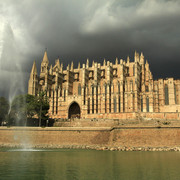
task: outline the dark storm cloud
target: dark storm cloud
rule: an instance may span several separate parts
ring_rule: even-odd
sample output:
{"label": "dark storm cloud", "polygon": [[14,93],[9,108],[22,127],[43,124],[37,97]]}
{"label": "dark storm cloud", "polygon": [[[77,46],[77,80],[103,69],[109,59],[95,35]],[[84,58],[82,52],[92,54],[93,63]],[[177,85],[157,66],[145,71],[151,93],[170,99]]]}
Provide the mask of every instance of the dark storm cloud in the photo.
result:
{"label": "dark storm cloud", "polygon": [[9,0],[0,3],[0,15],[6,19],[10,25],[13,31],[15,40],[18,45],[18,49],[17,53],[22,66],[25,72],[30,72],[33,61],[35,58],[39,67],[45,48],[48,48],[48,56],[52,64],[59,55],[61,61],[63,61],[65,65],[73,60],[76,66],[78,61],[85,63],[87,56],[92,60],[94,59],[101,63],[104,57],[114,62],[115,57],[126,59],[128,54],[133,61],[133,54],[135,50],[144,52],[145,57],[149,60],[150,66],[155,78],[172,76],[176,78],[180,78],[179,68],[180,62],[180,54],[179,50],[180,42],[180,2],[177,0],[114,0],[111,1],[107,0],[80,0],[76,1],[58,0],[23,0],[25,1],[18,0],[14,1]]}

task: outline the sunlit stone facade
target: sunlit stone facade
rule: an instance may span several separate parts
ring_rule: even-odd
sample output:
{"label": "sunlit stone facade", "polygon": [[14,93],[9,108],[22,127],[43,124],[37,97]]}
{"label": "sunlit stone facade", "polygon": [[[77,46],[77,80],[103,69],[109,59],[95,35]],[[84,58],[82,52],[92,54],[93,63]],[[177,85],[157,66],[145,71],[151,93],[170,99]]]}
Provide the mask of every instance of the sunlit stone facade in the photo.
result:
{"label": "sunlit stone facade", "polygon": [[133,114],[148,113],[175,112],[180,112],[180,80],[175,80],[172,78],[153,80],[153,77],[149,67],[149,63],[145,59],[143,54],[140,55],[135,51],[134,60],[130,61],[129,57],[125,60],[116,58],[115,63],[104,60],[103,65],[93,61],[91,65],[90,64],[88,58],[86,63],[81,66],[79,62],[78,68],[74,68],[73,63],[65,69],[63,68],[63,64],[57,59],[54,66],[49,65],[49,61],[47,56],[47,52],[45,51],[41,66],[40,76],[38,75],[35,62],[34,62],[30,76],[29,82],[28,93],[37,96],[39,91],[46,91],[48,98],[49,96],[50,106],[49,115],[53,118],[70,118],[74,117],[87,118],[131,118],[132,112]]}

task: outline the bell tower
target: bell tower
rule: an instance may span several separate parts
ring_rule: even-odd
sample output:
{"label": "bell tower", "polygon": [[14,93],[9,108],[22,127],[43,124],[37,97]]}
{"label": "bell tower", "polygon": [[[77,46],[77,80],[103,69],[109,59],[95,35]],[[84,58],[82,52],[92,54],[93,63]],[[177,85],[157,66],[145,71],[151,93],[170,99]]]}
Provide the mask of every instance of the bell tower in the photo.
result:
{"label": "bell tower", "polygon": [[47,54],[47,48],[44,53],[44,55],[43,59],[41,63],[41,69],[40,76],[45,74],[49,69],[49,62]]}

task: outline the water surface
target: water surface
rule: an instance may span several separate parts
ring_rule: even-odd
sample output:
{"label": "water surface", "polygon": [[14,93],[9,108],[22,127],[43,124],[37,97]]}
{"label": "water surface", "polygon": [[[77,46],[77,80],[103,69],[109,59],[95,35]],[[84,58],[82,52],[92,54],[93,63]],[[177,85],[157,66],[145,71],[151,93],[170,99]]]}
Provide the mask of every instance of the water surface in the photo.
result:
{"label": "water surface", "polygon": [[24,180],[36,180],[51,179],[84,180],[111,180],[115,179],[128,180],[171,180],[180,179],[180,152],[119,152],[87,150],[70,150],[66,149],[56,150],[44,150],[40,149],[36,150],[32,149],[0,149],[0,179],[5,180],[13,179]]}

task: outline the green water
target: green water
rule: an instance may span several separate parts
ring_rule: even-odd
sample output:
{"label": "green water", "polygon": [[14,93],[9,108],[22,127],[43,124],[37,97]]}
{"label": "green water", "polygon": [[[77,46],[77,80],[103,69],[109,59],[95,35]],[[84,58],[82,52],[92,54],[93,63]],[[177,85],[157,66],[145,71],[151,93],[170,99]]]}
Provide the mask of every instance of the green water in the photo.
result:
{"label": "green water", "polygon": [[111,180],[115,179],[120,180],[170,180],[180,179],[180,152],[116,152],[106,151],[84,150],[62,150],[30,151],[0,149],[0,179],[4,180],[8,179],[17,180],[37,180],[48,179],[57,180],[61,179],[74,180]]}

